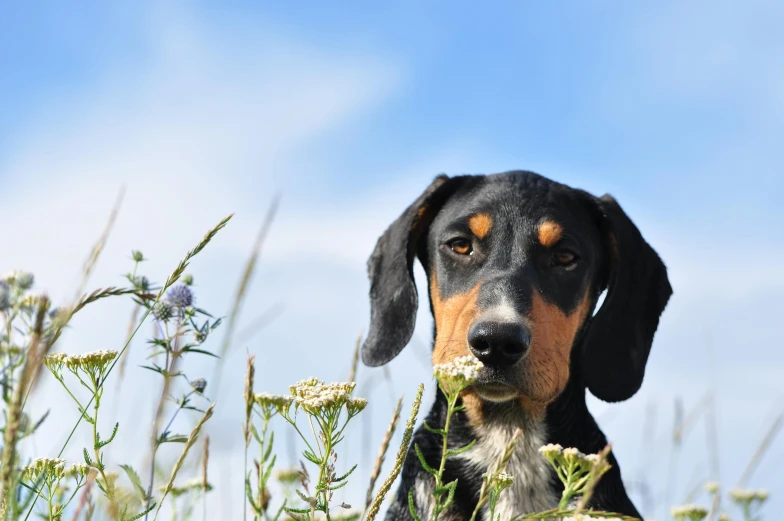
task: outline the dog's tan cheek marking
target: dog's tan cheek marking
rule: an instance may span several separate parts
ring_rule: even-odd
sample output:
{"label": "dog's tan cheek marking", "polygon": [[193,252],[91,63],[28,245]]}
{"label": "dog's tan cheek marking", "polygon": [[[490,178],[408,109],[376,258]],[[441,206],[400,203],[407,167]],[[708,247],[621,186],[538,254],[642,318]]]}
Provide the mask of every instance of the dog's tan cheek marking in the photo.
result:
{"label": "dog's tan cheek marking", "polygon": [[550,403],[563,391],[569,379],[571,351],[577,332],[587,316],[590,303],[589,292],[587,288],[581,302],[569,315],[565,314],[557,305],[546,303],[536,289],[533,294],[531,315],[532,321],[532,342],[527,367],[528,373],[533,380],[531,390],[533,395],[523,402],[523,406],[537,408],[534,402],[538,402],[540,406]]}
{"label": "dog's tan cheek marking", "polygon": [[552,221],[545,221],[539,225],[537,233],[540,244],[546,247],[551,247],[560,241],[563,234],[563,229],[559,224]]}
{"label": "dog's tan cheek marking", "polygon": [[467,334],[469,326],[478,312],[476,300],[481,285],[477,285],[465,293],[453,295],[447,299],[441,299],[435,275],[432,275],[430,285],[430,290],[436,329],[436,338],[433,353],[433,364],[446,363],[456,358],[470,354],[467,341]]}
{"label": "dog's tan cheek marking", "polygon": [[469,218],[468,223],[469,228],[476,237],[483,240],[489,233],[493,224],[493,219],[488,213],[478,213]]}
{"label": "dog's tan cheek marking", "polygon": [[472,390],[468,389],[461,394],[462,401],[469,424],[474,427],[478,427],[484,423],[484,412],[483,407],[485,402]]}

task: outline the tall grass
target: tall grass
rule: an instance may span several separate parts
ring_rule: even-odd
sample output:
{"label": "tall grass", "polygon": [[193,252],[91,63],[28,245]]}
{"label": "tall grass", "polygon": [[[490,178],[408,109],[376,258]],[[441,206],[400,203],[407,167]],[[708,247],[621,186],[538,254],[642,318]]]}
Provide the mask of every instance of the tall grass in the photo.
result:
{"label": "tall grass", "polygon": [[[221,375],[222,357],[235,345],[237,321],[278,203],[274,200],[257,237],[240,279],[220,348],[213,352],[210,340],[222,321],[194,303],[193,278],[185,272],[192,261],[230,221],[230,215],[209,230],[158,286],[142,272],[144,254],[132,252],[133,265],[123,286],[84,291],[112,227],[122,197],[121,193],[105,230],[87,260],[77,295],[69,305],[56,309],[45,295],[35,295],[33,274],[17,271],[0,279],[0,355],[3,401],[3,444],[0,455],[0,521],[31,519],[116,520],[157,519],[166,511],[172,519],[206,518],[210,500],[210,440],[202,432],[221,406],[205,397],[206,380],[188,377],[183,359],[203,355],[214,361],[215,375]],[[293,384],[288,395],[276,395],[257,390],[257,363],[251,354],[246,360],[242,418],[237,419],[236,441],[245,448],[242,482],[242,519],[259,521],[374,520],[382,511],[383,505],[399,475],[410,446],[425,388],[419,385],[397,448],[392,443],[403,412],[403,399],[398,399],[375,460],[359,462],[369,470],[370,480],[355,508],[334,496],[354,478],[355,462],[348,462],[339,473],[336,462],[342,459],[345,436],[368,402],[355,394],[360,338],[351,358],[349,381],[328,383],[312,378]],[[150,438],[137,446],[147,452],[147,466],[140,472],[128,462],[110,460],[107,449],[125,430],[118,424],[107,430],[99,419],[112,412],[104,399],[109,379],[118,378],[114,393],[126,392],[119,382],[144,369],[155,374],[159,384],[152,410]],[[449,447],[450,416],[461,408],[460,393],[473,382],[476,360],[460,360],[435,370],[435,377],[449,405],[445,424],[424,426],[442,438],[441,458],[436,467],[430,467],[417,446],[413,447],[433,481],[432,512],[421,512],[412,494],[408,504],[415,521],[435,521],[446,518],[458,484],[444,481],[445,462],[473,446]],[[587,507],[594,488],[606,471],[609,448],[596,455],[584,455],[573,449],[547,445],[541,451],[564,484],[564,492],[557,509],[527,514],[516,519],[600,518],[614,515]],[[102,349],[79,355],[57,353],[58,341],[74,315],[85,308],[118,298],[132,298],[135,306],[124,344],[117,350]],[[33,439],[47,418],[29,419],[26,404],[44,369],[60,384],[58,388],[73,405],[73,424],[58,427],[69,435],[57,453],[34,459],[20,449],[22,440]],[[677,521],[726,518],[726,499],[734,503],[745,521],[757,521],[760,506],[767,498],[766,491],[743,489],[784,423],[782,415],[772,425],[735,488],[725,493],[717,483],[703,484],[711,502],[707,505],[681,505],[670,512]],[[472,520],[513,521],[494,517],[495,504],[517,477],[506,473],[506,463],[515,449],[519,431],[498,460],[489,462]],[[148,364],[141,368],[125,369],[127,351],[145,323],[152,325],[153,335],[148,340]],[[711,395],[688,414],[680,414],[672,431],[674,451],[701,414],[713,414]],[[297,468],[278,465],[276,436],[296,436],[304,448]],[[78,460],[67,462],[62,457],[80,426],[87,431],[90,440]],[[178,457],[170,463],[158,457],[162,446],[180,446]],[[192,426],[184,433],[174,432],[177,417]],[[383,462],[393,457],[389,474],[382,476]],[[677,474],[677,453],[673,452],[670,474]]]}

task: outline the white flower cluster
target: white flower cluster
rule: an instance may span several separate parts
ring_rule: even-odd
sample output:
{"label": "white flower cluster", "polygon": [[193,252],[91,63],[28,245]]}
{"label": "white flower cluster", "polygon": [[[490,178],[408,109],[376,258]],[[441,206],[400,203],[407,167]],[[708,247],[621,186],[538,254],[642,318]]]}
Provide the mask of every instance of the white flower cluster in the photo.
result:
{"label": "white flower cluster", "polygon": [[707,508],[699,505],[689,504],[677,506],[671,508],[670,513],[672,517],[679,521],[687,519],[691,521],[699,521],[703,519],[707,516],[708,512]]}
{"label": "white flower cluster", "polygon": [[478,359],[473,356],[469,355],[467,356],[459,357],[449,362],[435,365],[434,367],[433,374],[446,392],[458,392],[472,384],[478,379],[480,371],[484,366]]}
{"label": "white flower cluster", "polygon": [[744,489],[736,488],[729,491],[729,495],[735,502],[742,503],[750,503],[753,501],[763,502],[768,499],[768,491],[764,489]]}
{"label": "white flower cluster", "polygon": [[494,486],[498,488],[499,491],[509,487],[514,481],[514,476],[503,472],[496,473],[498,474],[485,473],[482,475],[490,486]]}
{"label": "white flower cluster", "polygon": [[539,448],[539,451],[560,474],[583,476],[578,482],[583,487],[587,482],[588,476],[591,472],[598,479],[612,467],[605,459],[596,454],[584,454],[574,447],[564,448],[559,444],[548,444]]}
{"label": "white flower cluster", "polygon": [[37,458],[27,465],[22,470],[22,477],[33,481],[37,481],[39,477],[44,476],[44,479],[54,481],[61,479],[65,476],[65,460],[61,458]]}
{"label": "white flower cluster", "polygon": [[254,393],[254,401],[262,408],[268,407],[275,408],[288,408],[295,399],[289,395],[279,395],[266,392]]}
{"label": "white flower cluster", "polygon": [[102,373],[106,368],[117,356],[117,351],[111,350],[100,350],[78,355],[67,355],[63,353],[57,353],[46,356],[44,360],[45,365],[58,375],[64,366],[75,373],[79,368],[91,374],[97,374]]}
{"label": "white flower cluster", "polygon": [[712,481],[708,481],[703,485],[704,491],[710,494],[715,494],[719,492],[720,488],[720,486],[718,482]]}
{"label": "white flower cluster", "polygon": [[88,475],[90,471],[90,467],[85,464],[81,463],[75,463],[70,466],[65,472],[65,477],[74,477],[80,480]]}
{"label": "white flower cluster", "polygon": [[318,413],[326,409],[334,412],[345,405],[350,415],[356,414],[365,408],[368,400],[361,398],[353,398],[351,394],[356,386],[355,382],[326,383],[313,377],[302,381],[290,387],[292,397],[297,406],[312,414]]}

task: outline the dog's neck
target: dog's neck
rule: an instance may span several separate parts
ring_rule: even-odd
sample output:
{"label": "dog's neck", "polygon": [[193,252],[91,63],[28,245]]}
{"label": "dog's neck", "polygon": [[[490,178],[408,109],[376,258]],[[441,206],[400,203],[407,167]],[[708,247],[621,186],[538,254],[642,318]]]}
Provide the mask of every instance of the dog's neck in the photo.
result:
{"label": "dog's neck", "polygon": [[[539,454],[539,448],[548,443],[560,443],[563,447],[574,446],[585,452],[596,452],[604,446],[604,437],[588,411],[585,401],[585,391],[578,381],[567,386],[561,396],[541,411],[529,412],[517,401],[483,404],[481,421],[471,421],[464,412],[457,413],[453,424],[454,436],[450,436],[450,446],[458,447],[476,439],[476,445],[457,457],[471,476],[471,483],[481,483],[482,474],[491,471],[496,462],[500,460],[518,428],[522,431],[504,471],[514,476],[513,485],[501,494],[495,513],[501,515],[501,519],[509,519],[522,514],[545,511],[558,505],[562,486],[547,461]],[[480,519],[487,519],[488,512],[486,506]],[[436,401],[440,401],[444,398],[440,395]]]}

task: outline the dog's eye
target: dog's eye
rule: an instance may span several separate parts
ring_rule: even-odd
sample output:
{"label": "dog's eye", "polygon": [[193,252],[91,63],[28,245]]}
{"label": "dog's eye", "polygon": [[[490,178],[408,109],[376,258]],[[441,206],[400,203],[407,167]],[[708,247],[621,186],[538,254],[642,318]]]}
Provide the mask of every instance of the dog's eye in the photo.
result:
{"label": "dog's eye", "polygon": [[469,240],[461,238],[452,239],[448,244],[452,251],[460,255],[469,255],[473,253],[471,242]]}
{"label": "dog's eye", "polygon": [[553,264],[558,266],[567,267],[572,266],[576,262],[577,258],[576,254],[568,250],[557,250],[553,255]]}

